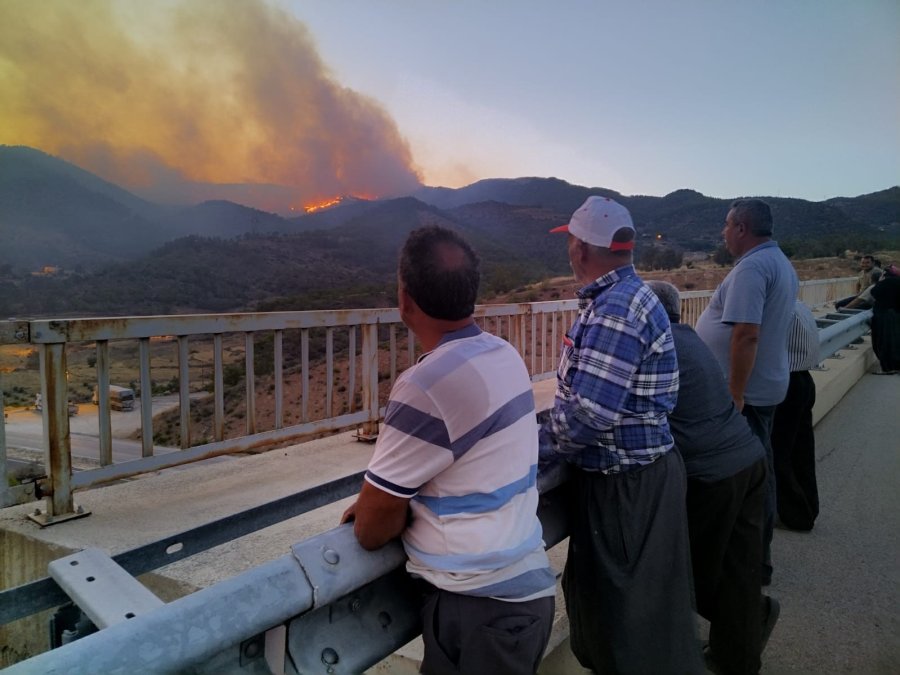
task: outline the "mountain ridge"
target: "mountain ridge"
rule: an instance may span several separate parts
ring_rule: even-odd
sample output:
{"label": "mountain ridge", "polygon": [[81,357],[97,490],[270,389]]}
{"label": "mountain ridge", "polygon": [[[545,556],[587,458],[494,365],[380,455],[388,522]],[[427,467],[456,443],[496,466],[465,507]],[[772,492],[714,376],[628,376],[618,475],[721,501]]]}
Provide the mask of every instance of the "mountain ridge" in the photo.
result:
{"label": "mountain ridge", "polygon": [[[603,194],[621,201],[631,212],[639,233],[638,256],[645,247],[664,247],[711,252],[720,244],[722,223],[731,199],[708,197],[687,187],[660,197],[641,195],[627,196],[602,188],[573,185],[557,178],[486,179],[461,188],[421,187],[407,197],[379,200],[349,199],[329,209],[290,218],[222,199],[184,206],[154,204],[58,158],[21,146],[0,146],[0,315],[79,313],[145,314],[190,311],[238,311],[272,301],[294,309],[344,306],[345,295],[370,303],[388,302],[392,296],[397,252],[410,229],[435,223],[462,231],[482,257],[485,290],[498,292],[569,271],[564,246],[548,245],[547,230],[566,221],[588,194]],[[900,186],[854,198],[835,198],[821,202],[769,197],[776,220],[776,237],[786,252],[801,256],[832,255],[847,248],[870,249],[900,237]],[[63,268],[57,277],[36,277],[31,274],[47,265]]]}

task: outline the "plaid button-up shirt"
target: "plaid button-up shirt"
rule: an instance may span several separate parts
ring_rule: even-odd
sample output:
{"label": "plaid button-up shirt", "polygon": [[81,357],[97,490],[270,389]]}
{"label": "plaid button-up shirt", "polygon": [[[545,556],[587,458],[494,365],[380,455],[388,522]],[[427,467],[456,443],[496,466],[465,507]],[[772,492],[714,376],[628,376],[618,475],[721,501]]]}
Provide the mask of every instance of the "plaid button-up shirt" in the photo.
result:
{"label": "plaid button-up shirt", "polygon": [[559,452],[571,463],[587,470],[609,473],[625,472],[653,462],[674,447],[666,415],[674,409],[678,387],[678,367],[669,321],[665,312],[655,295],[638,277],[631,264],[609,272],[578,291],[580,312],[564,342],[557,378],[558,383],[555,404],[541,430],[541,459],[550,460]]}

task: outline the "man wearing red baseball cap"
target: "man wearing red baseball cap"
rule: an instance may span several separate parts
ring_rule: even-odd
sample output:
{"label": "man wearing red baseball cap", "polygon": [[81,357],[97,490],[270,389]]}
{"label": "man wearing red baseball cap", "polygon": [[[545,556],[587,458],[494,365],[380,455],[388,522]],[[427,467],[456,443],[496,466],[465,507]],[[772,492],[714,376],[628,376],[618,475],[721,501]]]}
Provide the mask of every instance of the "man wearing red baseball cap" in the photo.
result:
{"label": "man wearing red baseball cap", "polygon": [[548,461],[561,457],[573,465],[570,546],[562,584],[571,626],[571,648],[582,665],[601,673],[639,672],[660,674],[703,672],[694,614],[685,501],[686,485],[684,465],[675,448],[666,416],[675,406],[679,377],[669,319],[657,297],[636,274],[632,261],[635,231],[629,211],[613,199],[591,195],[566,224],[551,231],[568,233],[568,254],[576,280],[583,285],[577,293],[580,311],[563,344],[555,403],[540,431],[541,460]]}

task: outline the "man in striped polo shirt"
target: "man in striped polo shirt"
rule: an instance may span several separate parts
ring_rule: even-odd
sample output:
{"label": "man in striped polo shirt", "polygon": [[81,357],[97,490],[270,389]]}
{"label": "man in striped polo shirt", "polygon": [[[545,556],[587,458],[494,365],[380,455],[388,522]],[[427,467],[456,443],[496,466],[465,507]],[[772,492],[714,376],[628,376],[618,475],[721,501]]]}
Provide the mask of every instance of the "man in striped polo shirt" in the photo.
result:
{"label": "man in striped polo shirt", "polygon": [[353,520],[356,535],[362,547],[375,550],[400,534],[408,557],[407,570],[427,587],[422,612],[425,649],[421,673],[535,673],[548,641],[554,613],[555,576],[549,565],[536,512],[538,500],[536,485],[538,443],[534,401],[530,379],[520,356],[508,342],[479,329],[472,318],[479,282],[478,257],[462,237],[445,228],[426,227],[410,233],[399,260],[398,297],[401,318],[419,339],[424,352],[417,362],[399,376],[391,392],[384,421],[358,500],[344,515],[344,521]]}

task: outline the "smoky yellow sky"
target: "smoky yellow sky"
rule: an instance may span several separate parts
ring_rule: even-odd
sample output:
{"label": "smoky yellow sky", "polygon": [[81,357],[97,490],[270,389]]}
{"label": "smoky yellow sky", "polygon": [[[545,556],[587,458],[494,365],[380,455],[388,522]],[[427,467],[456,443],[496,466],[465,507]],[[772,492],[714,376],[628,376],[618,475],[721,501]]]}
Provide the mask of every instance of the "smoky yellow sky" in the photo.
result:
{"label": "smoky yellow sky", "polygon": [[394,122],[376,102],[339,84],[319,57],[314,42],[301,21],[261,0],[221,1],[3,0],[0,28],[0,144],[31,146],[61,157],[152,199],[183,202],[228,195],[207,184],[262,184],[269,188],[241,187],[246,204],[281,211],[338,195],[389,196],[410,191],[419,181],[408,146]]}

